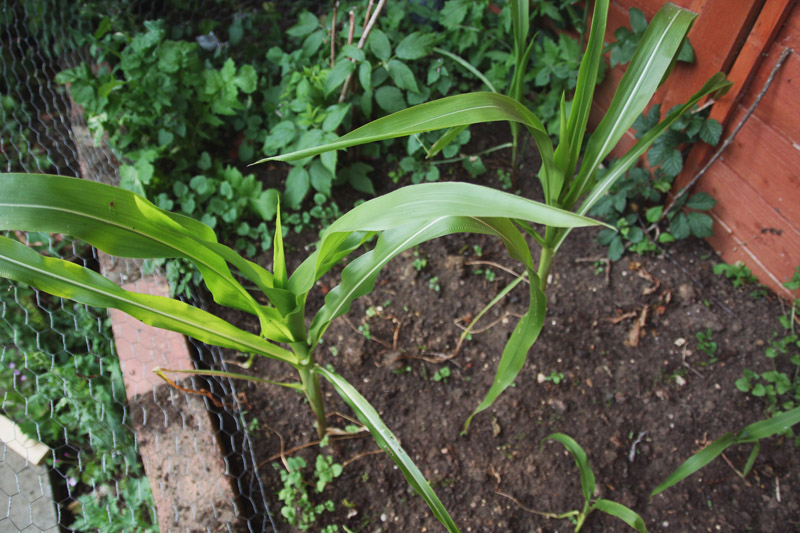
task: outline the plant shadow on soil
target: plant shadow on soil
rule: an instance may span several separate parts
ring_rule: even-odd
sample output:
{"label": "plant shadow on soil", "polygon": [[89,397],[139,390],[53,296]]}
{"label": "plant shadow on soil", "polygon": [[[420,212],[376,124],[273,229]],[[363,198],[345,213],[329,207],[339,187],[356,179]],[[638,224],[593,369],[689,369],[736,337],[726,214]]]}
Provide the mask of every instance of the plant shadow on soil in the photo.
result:
{"label": "plant shadow on soil", "polygon": [[[349,313],[333,322],[317,351],[318,362],[330,363],[372,403],[432,485],[462,531],[571,531],[571,523],[539,516],[525,509],[559,513],[583,507],[579,473],[571,458],[558,443],[539,444],[551,432],[567,433],[585,448],[597,480],[596,496],[620,502],[643,515],[649,531],[789,531],[800,527],[800,458],[789,439],[775,438],[765,441],[752,473],[743,481],[732,467],[742,469],[751,447],[736,446],[696,474],[651,500],[649,493],[692,454],[710,441],[763,418],[764,403],[738,391],[733,384],[746,368],[759,372],[769,369],[763,350],[773,331],[780,329],[781,303],[773,295],[756,299],[711,272],[717,256],[703,241],[675,243],[664,255],[628,256],[609,266],[595,261],[605,258],[605,249],[595,242],[597,229],[574,230],[554,261],[546,325],[516,381],[491,408],[476,416],[467,436],[459,436],[464,422],[491,385],[502,348],[527,303],[527,291],[521,284],[486,315],[475,329],[492,326],[464,342],[456,356],[442,363],[429,362],[454,353],[462,327],[514,277],[489,262],[519,271],[496,238],[458,235],[429,242],[392,260],[382,273],[372,294],[355,301]],[[367,434],[321,449],[315,445],[296,452],[313,465],[313,456],[321,452],[346,465],[343,474],[318,497],[335,502],[335,512],[324,514],[312,530],[336,523],[357,531],[439,531],[443,529],[393,464]],[[273,512],[278,518],[280,479],[273,467],[281,452],[316,440],[312,414],[301,394],[248,382],[243,388],[251,417],[260,422],[253,432],[257,458]],[[327,384],[322,383],[332,426],[344,427],[351,412]],[[260,358],[250,372],[273,380],[295,379],[284,364]],[[582,531],[629,531],[622,522],[596,511]],[[696,332],[710,330],[718,346],[716,363],[697,348]],[[320,281],[307,307],[316,310],[339,270]],[[434,381],[435,372],[446,366],[451,370],[448,380]],[[291,239],[296,250],[314,239],[303,235]],[[500,155],[485,162],[491,170],[502,166]],[[522,195],[536,198],[535,185],[526,185]],[[560,383],[542,378],[562,373]],[[428,261],[424,269],[414,262],[422,256]],[[283,522],[280,531],[294,530]]]}

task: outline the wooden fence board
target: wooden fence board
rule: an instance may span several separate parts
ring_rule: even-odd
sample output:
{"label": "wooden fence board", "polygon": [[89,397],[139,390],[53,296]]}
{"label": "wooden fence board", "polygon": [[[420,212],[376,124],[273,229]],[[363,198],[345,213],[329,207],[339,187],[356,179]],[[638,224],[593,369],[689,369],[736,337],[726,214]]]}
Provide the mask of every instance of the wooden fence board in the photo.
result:
{"label": "wooden fence board", "polygon": [[796,228],[800,228],[800,175],[797,170],[800,166],[800,151],[788,140],[773,129],[769,124],[764,122],[754,115],[748,121],[723,157],[724,163],[745,178],[754,190],[758,192],[771,207]]}
{"label": "wooden fence board", "polygon": [[744,256],[747,264],[754,270],[758,267],[760,279],[778,293],[789,296],[781,283],[789,279],[795,267],[794,260],[800,256],[800,232],[784,219],[744,180],[723,162],[718,162],[698,186],[698,190],[711,194],[718,202],[713,211],[715,219],[715,235],[708,239],[725,262],[731,263]]}

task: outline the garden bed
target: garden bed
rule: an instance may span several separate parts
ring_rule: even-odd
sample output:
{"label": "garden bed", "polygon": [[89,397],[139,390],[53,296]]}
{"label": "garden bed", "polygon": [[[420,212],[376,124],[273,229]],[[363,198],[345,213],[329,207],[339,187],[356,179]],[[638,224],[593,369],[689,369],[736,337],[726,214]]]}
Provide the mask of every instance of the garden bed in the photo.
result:
{"label": "garden bed", "polygon": [[[497,240],[481,236],[442,238],[401,255],[383,271],[373,293],[356,301],[349,314],[334,321],[317,353],[346,377],[375,407],[432,484],[457,523],[465,531],[546,531],[568,529],[570,525],[534,514],[527,509],[558,513],[582,507],[580,477],[572,459],[558,443],[539,444],[551,432],[567,433],[585,448],[597,479],[597,496],[622,503],[642,514],[650,531],[688,531],[779,530],[800,525],[800,506],[792,496],[800,487],[798,457],[790,439],[776,437],[764,443],[752,473],[744,480],[739,477],[751,447],[737,446],[695,475],[651,500],[649,495],[681,462],[716,438],[764,418],[765,403],[737,390],[734,384],[747,368],[760,373],[772,367],[764,353],[783,310],[781,302],[770,295],[751,296],[754,286],[739,290],[712,271],[717,256],[703,241],[680,242],[660,256],[628,256],[610,265],[602,261],[607,251],[595,242],[596,230],[573,231],[554,264],[545,329],[513,387],[507,390],[492,408],[476,417],[467,436],[459,435],[464,422],[489,388],[502,348],[528,301],[520,286],[484,317],[477,327],[492,326],[463,343],[458,354],[444,362],[430,362],[453,354],[462,327],[513,277],[502,268],[517,269]],[[333,500],[336,511],[323,515],[316,527],[336,523],[357,531],[439,531],[441,527],[420,498],[413,494],[392,461],[367,436],[338,441],[320,452],[345,465],[343,474],[319,498]],[[316,440],[311,411],[301,395],[250,383],[244,389],[255,438],[261,474],[273,495],[281,489],[279,473],[272,468],[281,453]],[[292,379],[285,366],[259,359],[254,374],[278,380]],[[587,521],[584,531],[623,530],[623,524],[597,512]],[[323,387],[329,411],[352,415],[330,388]],[[316,309],[329,286],[320,283],[308,309]],[[320,449],[314,446],[298,451],[311,465]],[[351,422],[332,414],[332,425],[342,427]],[[291,239],[296,250],[307,244],[303,235]],[[274,495],[269,506],[278,515],[281,503]],[[536,198],[536,190],[523,190],[523,195]],[[450,376],[441,380],[444,367]]]}

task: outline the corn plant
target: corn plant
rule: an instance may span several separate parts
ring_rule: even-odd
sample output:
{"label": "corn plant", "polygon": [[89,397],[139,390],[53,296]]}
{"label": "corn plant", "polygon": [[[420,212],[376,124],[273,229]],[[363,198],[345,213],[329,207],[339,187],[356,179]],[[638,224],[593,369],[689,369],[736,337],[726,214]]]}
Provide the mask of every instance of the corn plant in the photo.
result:
{"label": "corn plant", "polygon": [[538,513],[549,518],[568,519],[574,521],[576,533],[581,530],[588,516],[595,510],[604,512],[621,520],[640,533],[646,533],[647,531],[644,521],[641,516],[629,508],[615,501],[604,499],[594,499],[596,484],[595,477],[588,460],[587,455],[583,449],[574,439],[562,433],[554,433],[544,438],[540,446],[543,446],[546,441],[551,440],[561,443],[571,454],[580,473],[581,489],[584,502],[583,510],[573,510],[562,514],[550,513]]}
{"label": "corn plant", "polygon": [[[211,228],[192,218],[163,210],[135,193],[103,184],[72,178],[35,174],[0,174],[3,196],[0,200],[0,231],[35,231],[68,234],[114,256],[139,258],[181,258],[191,261],[201,273],[207,288],[217,303],[253,314],[259,318],[260,333],[250,333],[214,315],[177,300],[127,291],[91,270],[66,261],[43,255],[10,237],[0,236],[0,276],[25,283],[50,294],[96,307],[117,308],[150,325],[183,333],[200,341],[282,361],[297,370],[298,382],[280,383],[256,377],[233,375],[303,391],[315,416],[320,437],[326,436],[326,416],[319,376],[331,384],[371,432],[379,446],[395,461],[410,483],[450,532],[458,529],[425,479],[375,410],[342,375],[316,362],[314,351],[331,322],[348,311],[353,300],[371,291],[381,269],[396,255],[428,240],[451,233],[470,232],[499,236],[511,256],[525,263],[532,277],[536,276],[528,246],[512,219],[566,228],[596,224],[591,219],[503,192],[463,183],[442,183],[411,186],[364,203],[337,220],[322,235],[317,248],[291,275],[287,271],[279,215],[275,227],[272,272],[245,259],[218,241]],[[372,238],[377,238],[374,247],[353,260],[343,269],[340,284],[327,294],[324,304],[314,313],[306,313],[307,296],[314,284],[340,261]],[[262,291],[268,303],[259,303],[240,280]],[[533,312],[543,313],[543,300],[533,295],[540,304]],[[528,320],[541,321],[537,315]]]}
{"label": "corn plant", "polygon": [[[660,84],[670,72],[696,15],[671,3],[664,5],[655,16],[643,35],[605,115],[593,133],[587,137],[587,127],[594,89],[601,63],[609,0],[596,0],[589,37],[571,102],[567,103],[567,94],[562,95],[560,144],[555,148],[542,122],[516,98],[491,92],[477,92],[453,96],[415,106],[369,123],[330,143],[262,160],[292,161],[331,151],[371,142],[448,128],[448,133],[472,124],[495,121],[506,121],[524,126],[532,136],[543,160],[538,174],[546,205],[583,215],[619,180],[656,139],[696,103],[708,95],[723,93],[731,85],[721,73],[715,74],[684,104],[676,108],[650,130],[599,179],[597,174],[604,160],[645,108]],[[546,225],[538,231],[525,221],[514,220],[513,226],[521,238],[524,233],[534,239],[541,249],[537,269],[527,268],[530,281],[530,307],[515,328],[502,354],[493,383],[483,400],[466,421],[465,432],[475,415],[492,405],[494,401],[516,378],[543,326],[546,304],[544,292],[554,256],[571,229]],[[526,33],[515,24],[515,44],[521,59],[525,59],[528,48],[524,47]],[[515,21],[523,20],[527,2],[515,2]],[[421,203],[419,209],[437,210],[439,206]],[[527,267],[534,259],[527,257],[522,261]],[[581,151],[586,138],[586,147],[581,158]]]}

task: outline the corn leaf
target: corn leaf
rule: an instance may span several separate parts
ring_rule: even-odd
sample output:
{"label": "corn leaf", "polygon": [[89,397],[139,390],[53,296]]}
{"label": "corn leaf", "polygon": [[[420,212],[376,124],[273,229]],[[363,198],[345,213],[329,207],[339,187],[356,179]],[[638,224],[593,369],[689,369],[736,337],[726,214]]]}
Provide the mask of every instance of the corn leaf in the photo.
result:
{"label": "corn leaf", "polygon": [[714,441],[699,452],[693,455],[682,464],[661,484],[651,493],[651,497],[660,493],[693,474],[708,464],[725,451],[730,446],[736,443],[736,439],[735,435],[731,433],[727,433],[722,437]]}
{"label": "corn leaf", "polygon": [[[729,432],[689,458],[683,463],[662,483],[651,492],[651,497],[660,493],[701,469],[722,453],[729,447],[735,444],[746,443],[752,443],[785,431],[800,422],[800,406],[772,417],[746,426],[737,436]],[[754,454],[758,454],[758,447],[750,454],[745,469],[745,473],[750,470],[755,459]]]}
{"label": "corn leaf", "polygon": [[[609,171],[592,189],[575,212],[578,214],[586,214],[610,189],[638,160],[642,156],[658,137],[703,98],[709,95],[720,96],[728,90],[731,84],[722,73],[717,73],[708,80],[701,89],[694,94],[682,105],[671,113],[662,121],[646,133],[623,157],[616,161]],[[570,231],[567,227],[565,230],[559,231],[555,246],[556,251]]]}
{"label": "corn leaf", "polygon": [[552,181],[558,179],[559,170],[553,164],[553,149],[552,142],[540,120],[522,104],[516,100],[504,95],[488,92],[476,92],[443,98],[399,111],[365,125],[327,144],[305,149],[260,160],[258,163],[275,160],[282,161],[292,161],[334,150],[344,149],[351,146],[430,131],[493,121],[508,121],[521,123],[529,130],[539,150],[544,169],[542,181],[546,196]]}
{"label": "corn leaf", "polygon": [[560,443],[571,453],[580,472],[582,492],[586,502],[589,502],[593,496],[595,489],[595,478],[592,470],[588,462],[588,458],[585,452],[579,444],[568,435],[561,433],[553,433],[543,439],[542,444],[548,440],[554,440]]}
{"label": "corn leaf", "polygon": [[[199,269],[216,302],[220,304],[251,312],[259,317],[263,331],[282,341],[285,334],[274,322],[275,315],[259,304],[255,300],[232,275],[225,260],[215,251],[221,247],[210,228],[196,221],[161,210],[145,199],[131,192],[88,180],[39,174],[0,174],[0,184],[4,192],[0,205],[0,230],[38,231],[68,234],[83,240],[107,253],[121,257],[144,258],[185,258],[191,260]],[[269,276],[259,275],[260,284],[269,284]]]}
{"label": "corn leaf", "polygon": [[361,421],[368,429],[377,443],[395,463],[405,477],[409,484],[427,503],[435,516],[446,528],[450,532],[459,532],[458,528],[441,502],[420,471],[402,447],[396,437],[384,423],[375,409],[369,403],[352,385],[339,375],[324,368],[316,367],[319,374],[332,384],[338,393],[353,410]]}
{"label": "corn leaf", "polygon": [[594,5],[590,32],[586,50],[580,65],[573,99],[566,128],[566,135],[560,135],[561,142],[556,150],[555,157],[556,162],[563,161],[560,166],[566,179],[570,179],[574,174],[585,134],[602,56],[609,4],[609,0],[597,0]]}
{"label": "corn leaf", "polygon": [[579,173],[563,204],[565,208],[570,209],[574,206],[578,199],[591,189],[598,167],[645,108],[663,79],[673,64],[682,43],[697,15],[687,10],[668,3],[657,12],[644,34],[621,80],[607,112],[590,138],[588,142]]}
{"label": "corn leaf", "polygon": [[640,515],[629,508],[619,503],[604,499],[598,499],[591,507],[590,511],[596,509],[618,518],[640,533],[647,533],[647,529],[644,521]]}
{"label": "corn leaf", "polygon": [[396,255],[423,242],[445,235],[460,232],[491,234],[500,236],[512,257],[530,264],[530,254],[526,241],[510,221],[506,219],[457,216],[440,216],[425,221],[404,225],[381,233],[375,248],[354,260],[343,270],[340,284],[327,293],[325,302],[315,317],[309,331],[310,342],[313,343],[320,339],[325,330],[332,320],[348,311],[352,302],[357,298],[370,292],[382,268]]}
{"label": "corn leaf", "polygon": [[[323,272],[329,269],[333,258],[348,253],[364,239],[349,237],[354,232],[377,232],[414,224],[423,224],[440,217],[509,218],[561,227],[576,227],[603,224],[594,220],[494,189],[465,183],[430,183],[405,187],[359,205],[335,221],[322,235],[317,252],[303,263],[292,275],[289,282],[290,290],[296,294],[306,293]],[[530,261],[530,258],[516,257],[521,261]],[[342,247],[347,238],[350,245]]]}
{"label": "corn leaf", "polygon": [[544,293],[541,289],[539,277],[533,269],[529,267],[528,272],[529,279],[530,299],[529,309],[520,320],[505,346],[492,385],[483,400],[467,419],[462,433],[466,433],[474,416],[491,406],[500,394],[512,384],[526,361],[528,352],[536,341],[543,327],[546,310],[546,298]]}
{"label": "corn leaf", "polygon": [[75,264],[59,259],[44,257],[21,243],[6,237],[0,237],[0,276],[28,284],[55,296],[98,307],[119,309],[149,325],[182,333],[203,342],[250,353],[255,353],[294,364],[298,361],[292,353],[257,336],[239,329],[227,322],[211,314],[173,299],[150,295],[145,295],[126,291],[97,273]]}

